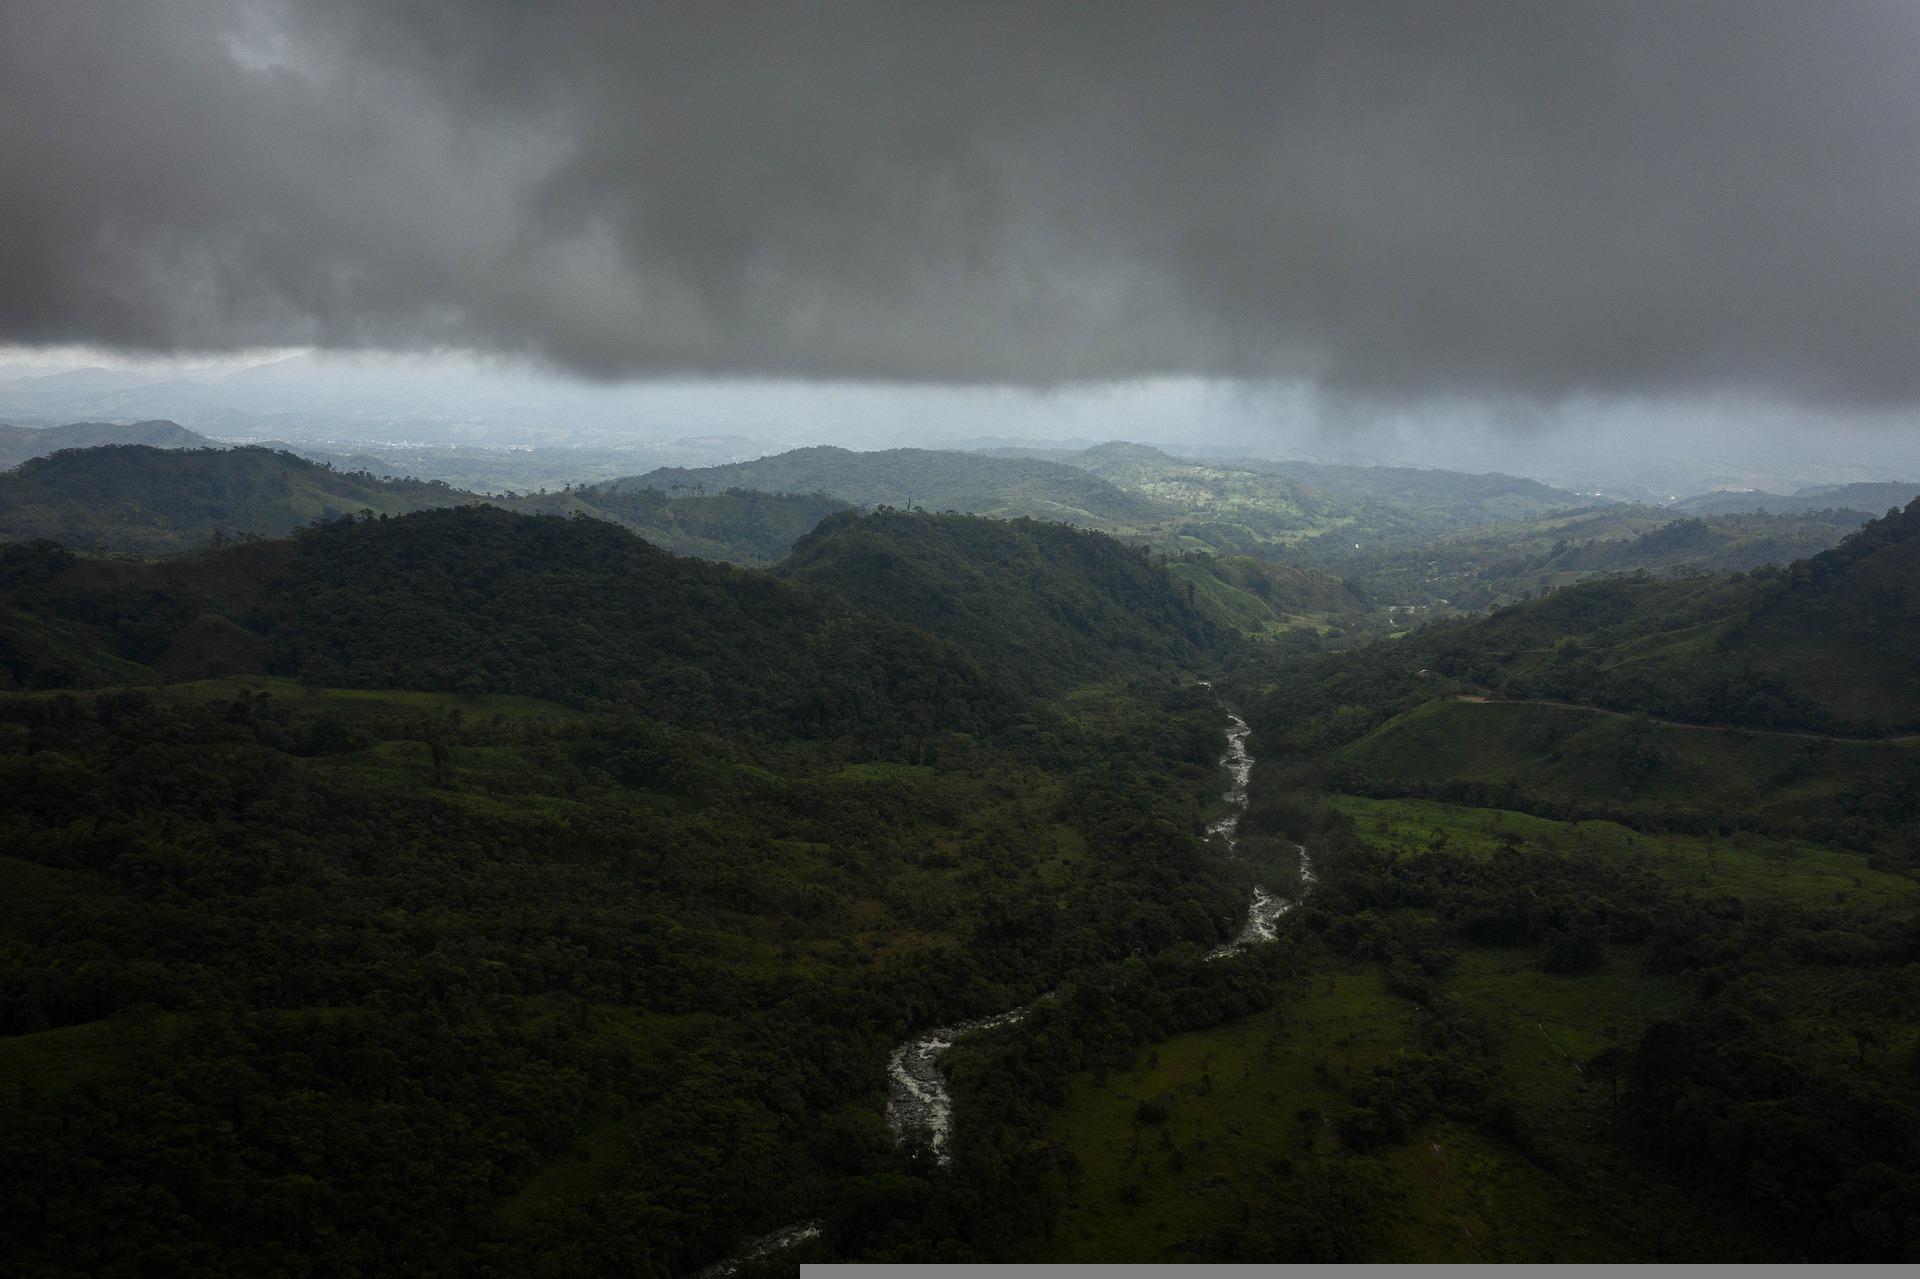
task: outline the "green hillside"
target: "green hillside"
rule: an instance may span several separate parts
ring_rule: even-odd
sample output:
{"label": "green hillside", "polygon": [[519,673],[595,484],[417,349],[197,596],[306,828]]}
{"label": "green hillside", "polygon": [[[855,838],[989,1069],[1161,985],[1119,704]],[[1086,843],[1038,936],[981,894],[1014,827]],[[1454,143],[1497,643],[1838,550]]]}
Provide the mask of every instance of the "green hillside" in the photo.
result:
{"label": "green hillside", "polygon": [[1352,535],[1328,534],[1296,550],[1300,562],[1358,581],[1374,597],[1440,614],[1485,610],[1605,574],[1643,571],[1656,574],[1743,571],[1818,554],[1868,518],[1856,511],[1830,510],[1791,515],[1744,514],[1675,519],[1667,509],[1622,503],[1415,537],[1355,542]]}
{"label": "green hillside", "polygon": [[14,467],[31,458],[46,457],[63,450],[115,445],[140,446],[170,449],[198,449],[219,447],[215,441],[168,421],[158,420],[127,424],[84,422],[46,428],[29,428],[0,424],[0,469]]}
{"label": "green hillside", "polygon": [[[150,667],[149,678],[260,673],[336,687],[511,693],[592,709],[617,707],[680,724],[777,726],[786,735],[893,739],[938,722],[962,732],[980,731],[1010,714],[1006,690],[944,642],[894,623],[861,616],[768,576],[668,555],[616,526],[593,520],[519,515],[485,506],[317,524],[290,542],[240,546],[151,565],[104,566],[29,544],[5,551],[13,625],[1,636],[15,687],[57,687],[121,661]],[[42,622],[70,637],[57,663],[40,665]]]}
{"label": "green hillside", "polygon": [[1217,549],[1229,553],[1245,553],[1257,547],[1287,544],[1331,524],[1344,523],[1353,514],[1289,478],[1265,473],[1234,463],[1200,463],[1177,459],[1148,446],[1116,442],[1061,456],[1061,460],[1182,513],[1181,519],[1165,531],[1167,544],[1185,549]]}
{"label": "green hillside", "polygon": [[1099,680],[1140,665],[1174,668],[1207,665],[1223,636],[1143,548],[1129,547],[1103,535],[1032,520],[998,521],[959,515],[928,516],[894,511],[831,517],[805,538],[778,570],[782,578],[844,597],[857,609],[912,624],[968,649],[986,668],[1040,690]]}
{"label": "green hillside", "polygon": [[[969,1255],[992,1255],[1030,1204],[1038,1170],[1011,1145],[957,1181],[890,1137],[882,1121],[888,1053],[904,1034],[1035,999],[1085,967],[1199,953],[1237,928],[1252,872],[1218,857],[1200,835],[1216,795],[1221,717],[1210,696],[1168,664],[1203,654],[1207,632],[1158,568],[1111,540],[1062,528],[923,516],[836,517],[804,550],[821,584],[674,557],[607,523],[465,507],[324,523],[287,540],[247,542],[153,561],[87,558],[39,541],[0,550],[0,1080],[0,1242],[16,1269],[108,1273],[165,1254],[212,1273],[267,1273],[307,1257],[354,1272],[691,1273],[801,1215],[831,1215],[836,1249],[857,1256],[889,1237],[937,1241],[954,1211],[978,1216]],[[964,615],[1035,630],[1045,675],[1084,665],[1103,685],[1034,699],[987,631],[906,624],[929,600],[892,590],[882,617],[853,608],[871,550],[893,556],[891,584],[934,585],[975,554],[1034,577],[996,603],[983,583],[955,587]]]}
{"label": "green hillside", "polygon": [[1920,794],[1920,659],[1906,639],[1913,625],[1920,504],[1871,524],[1836,548],[1786,568],[1725,577],[1664,580],[1625,576],[1574,586],[1479,620],[1432,625],[1400,640],[1270,670],[1259,705],[1262,717],[1344,789],[1375,795],[1412,794],[1563,816],[1600,816],[1689,830],[1764,829],[1873,849],[1876,830],[1920,820],[1914,797]]}
{"label": "green hillside", "polygon": [[[1627,576],[1572,586],[1483,619],[1436,624],[1399,639],[1302,662],[1252,647],[1235,684],[1255,731],[1249,834],[1302,841],[1320,878],[1263,966],[1291,980],[1290,995],[1248,1015],[1208,1021],[1153,1002],[1151,980],[1062,1014],[980,1069],[981,1090],[1080,1050],[1042,1127],[1068,1170],[1050,1185],[1062,1208],[1029,1238],[1030,1255],[1065,1261],[1295,1257],[1327,1261],[1812,1258],[1904,1260],[1920,1245],[1920,1098],[1913,939],[1920,924],[1920,734],[1863,739],[1835,732],[1911,728],[1912,600],[1920,502],[1785,570],[1669,580]],[[1130,1004],[1160,1009],[1152,1028],[1114,1053],[1101,1019]]]}
{"label": "green hillside", "polygon": [[1070,467],[1034,460],[995,458],[949,451],[901,449],[864,453],[824,446],[796,450],[755,461],[701,468],[663,468],[605,486],[613,489],[650,488],[674,493],[746,488],[772,492],[823,493],[860,506],[888,506],[980,514],[999,518],[1032,517],[1121,532],[1152,523],[1167,513],[1150,501]]}
{"label": "green hillside", "polygon": [[1521,477],[1395,467],[1352,467],[1246,458],[1198,460],[1174,457],[1148,446],[1116,442],[1076,451],[1004,449],[999,454],[1040,458],[1080,467],[1127,489],[1153,496],[1189,513],[1196,525],[1187,536],[1212,540],[1220,549],[1242,553],[1270,541],[1293,546],[1314,535],[1339,536],[1328,529],[1347,531],[1349,541],[1414,536],[1539,517],[1591,505],[1590,500]]}
{"label": "green hillside", "polygon": [[282,537],[312,522],[368,509],[383,515],[466,501],[466,496],[441,485],[342,474],[290,454],[250,448],[165,451],[142,444],[71,449],[26,463],[0,477],[0,539],[46,538],[76,548],[156,553],[203,547],[218,534]]}
{"label": "green hillside", "polygon": [[676,554],[756,566],[768,566],[786,556],[797,541],[829,515],[850,509],[848,503],[823,494],[768,493],[734,488],[718,492],[669,494],[658,490],[584,486],[559,493],[472,499],[527,513],[579,514],[620,524],[655,545]]}
{"label": "green hillside", "polygon": [[1370,622],[1382,620],[1369,601],[1344,582],[1321,573],[1245,556],[1212,556],[1202,552],[1190,552],[1167,565],[1169,574],[1192,592],[1193,602],[1221,625],[1256,637],[1302,630],[1318,632],[1347,628],[1365,628]]}
{"label": "green hillside", "polygon": [[1920,498],[1868,525],[1835,548],[1776,573],[1759,574],[1763,589],[1749,615],[1730,631],[1727,651],[1800,695],[1832,710],[1832,723],[1870,731],[1920,729],[1920,650],[1913,642],[1920,616]]}
{"label": "green hillside", "polygon": [[1920,728],[1920,673],[1909,637],[1920,573],[1920,506],[1864,526],[1832,549],[1791,565],[1713,577],[1656,578],[1642,573],[1583,582],[1487,616],[1428,626],[1402,643],[1338,663],[1285,674],[1284,686],[1316,683],[1330,690],[1348,684],[1350,671],[1403,698],[1420,699],[1412,673],[1424,668],[1505,698],[1555,700],[1684,721],[1872,736]]}
{"label": "green hillside", "polygon": [[1389,466],[1345,466],[1289,461],[1246,461],[1238,465],[1291,479],[1326,500],[1365,507],[1370,514],[1366,522],[1374,536],[1393,536],[1396,531],[1425,532],[1528,519],[1589,505],[1591,500],[1520,476]]}
{"label": "green hillside", "polygon": [[515,497],[491,497],[466,493],[439,482],[376,477],[364,472],[343,472],[289,453],[256,448],[166,450],[132,445],[71,449],[0,474],[0,540],[48,539],[79,549],[155,554],[195,549],[234,536],[282,537],[313,522],[364,511],[389,515],[479,502],[530,513],[587,515],[621,524],[667,550],[730,562],[765,564],[780,559],[803,533],[846,504],[821,495],[786,496],[738,490],[673,496],[648,490],[617,491],[587,487]]}

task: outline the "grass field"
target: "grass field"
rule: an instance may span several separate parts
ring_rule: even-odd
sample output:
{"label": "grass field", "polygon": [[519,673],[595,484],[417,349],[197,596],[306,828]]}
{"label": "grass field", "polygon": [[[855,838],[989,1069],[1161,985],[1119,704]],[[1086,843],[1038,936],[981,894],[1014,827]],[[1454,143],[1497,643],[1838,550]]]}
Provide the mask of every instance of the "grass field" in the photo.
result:
{"label": "grass field", "polygon": [[1905,914],[1920,906],[1920,884],[1904,876],[1875,870],[1864,855],[1805,841],[1779,839],[1752,832],[1711,835],[1647,834],[1607,821],[1560,822],[1515,812],[1412,799],[1376,799],[1335,795],[1329,803],[1355,820],[1358,835],[1377,848],[1413,855],[1439,842],[1456,853],[1490,855],[1505,841],[1517,840],[1523,850],[1591,853],[1641,864],[1680,889],[1719,896],[1766,897],[1807,907],[1847,906],[1859,910]]}
{"label": "grass field", "polygon": [[[1426,1121],[1407,1142],[1362,1153],[1344,1148],[1332,1119],[1372,1068],[1421,1050],[1417,1006],[1389,992],[1381,969],[1327,961],[1269,1012],[1156,1044],[1110,1077],[1075,1076],[1050,1135],[1079,1166],[1058,1190],[1065,1205],[1045,1255],[1056,1261],[1164,1260],[1218,1256],[1481,1262],[1739,1258],[1766,1253],[1766,1224],[1662,1181],[1610,1136],[1616,1082],[1593,1063],[1609,1049],[1631,1050],[1651,1022],[1685,1018],[1699,995],[1690,979],[1650,972],[1644,946],[1610,942],[1594,972],[1546,972],[1535,949],[1455,944],[1458,960],[1439,983],[1444,996],[1489,1027],[1497,1089],[1517,1111],[1525,1138],[1509,1141],[1442,1117]],[[1847,850],[1742,832],[1725,836],[1647,835],[1607,821],[1568,822],[1429,801],[1333,797],[1363,842],[1407,858],[1438,850],[1489,858],[1504,846],[1531,857],[1591,856],[1646,868],[1681,898],[1737,899],[1745,911],[1800,910],[1845,929],[1907,928],[1920,906],[1920,886]],[[1768,976],[1770,997],[1813,1055],[1837,1069],[1897,1071],[1920,1050],[1920,976],[1785,962]]]}
{"label": "grass field", "polygon": [[1316,974],[1274,1011],[1157,1044],[1126,1070],[1103,1079],[1078,1075],[1050,1136],[1073,1154],[1081,1171],[1062,1188],[1064,1206],[1044,1256],[1054,1261],[1179,1260],[1192,1254],[1361,1260],[1484,1262],[1653,1259],[1668,1228],[1731,1256],[1741,1252],[1739,1239],[1721,1235],[1680,1192],[1594,1161],[1578,1144],[1605,1118],[1608,1088],[1575,1067],[1574,1057],[1668,1006],[1676,995],[1634,983],[1555,978],[1495,951],[1465,955],[1452,987],[1498,1027],[1501,1066],[1537,1137],[1534,1155],[1445,1118],[1424,1124],[1409,1143],[1359,1155],[1344,1148],[1329,1121],[1350,1088],[1372,1068],[1414,1049],[1414,1006],[1388,993],[1380,970],[1370,967]]}
{"label": "grass field", "polygon": [[1460,780],[1510,786],[1547,802],[1609,806],[1654,817],[1677,813],[1740,815],[1779,823],[1832,818],[1845,812],[1849,798],[1909,785],[1920,762],[1920,743],[1828,740],[1671,725],[1580,709],[1539,704],[1457,702],[1436,699],[1392,719],[1339,753],[1343,763],[1390,782],[1420,784]]}

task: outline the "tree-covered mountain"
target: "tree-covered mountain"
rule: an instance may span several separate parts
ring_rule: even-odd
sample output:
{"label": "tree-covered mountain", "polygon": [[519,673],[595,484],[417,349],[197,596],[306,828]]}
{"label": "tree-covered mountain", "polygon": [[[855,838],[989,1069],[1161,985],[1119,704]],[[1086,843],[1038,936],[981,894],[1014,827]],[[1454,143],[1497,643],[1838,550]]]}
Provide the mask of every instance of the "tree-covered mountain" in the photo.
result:
{"label": "tree-covered mountain", "polygon": [[169,421],[157,420],[128,424],[85,422],[42,428],[0,425],[0,469],[16,466],[30,458],[45,457],[62,450],[117,445],[133,445],[170,449],[201,449],[218,447],[215,441]]}
{"label": "tree-covered mountain", "polygon": [[563,492],[473,499],[528,513],[579,514],[620,524],[657,546],[674,553],[744,565],[768,566],[786,556],[797,541],[829,515],[848,510],[848,503],[821,493],[771,493],[732,488],[718,492],[670,494],[650,489],[615,489],[605,486],[575,486]]}
{"label": "tree-covered mountain", "polygon": [[1458,634],[1430,640],[1440,667],[1519,694],[1556,697],[1676,718],[1871,734],[1920,727],[1920,670],[1909,638],[1920,581],[1920,504],[1867,525],[1834,548],[1784,569],[1764,569],[1718,582],[1611,579],[1573,587],[1528,606],[1507,610]]}
{"label": "tree-covered mountain", "polygon": [[330,446],[297,441],[288,446],[293,452],[343,471],[363,471],[379,476],[441,480],[457,488],[483,494],[532,493],[603,483],[661,465],[708,465],[758,456],[768,451],[765,446],[747,437],[722,435],[639,441],[614,445],[525,445],[516,447],[458,443],[398,443],[361,440]]}
{"label": "tree-covered mountain", "polygon": [[857,609],[912,624],[966,648],[986,667],[1033,688],[1055,691],[1144,666],[1171,669],[1204,667],[1217,658],[1225,633],[1211,622],[1149,552],[1096,533],[1033,520],[999,521],[960,515],[931,516],[890,510],[867,515],[844,514],[830,518],[801,540],[777,571],[782,578],[844,597]]}
{"label": "tree-covered mountain", "polygon": [[979,514],[1003,518],[1030,517],[1122,532],[1153,523],[1167,513],[1151,501],[1127,492],[1072,467],[1025,459],[1010,459],[939,450],[903,449],[865,452],[822,446],[799,449],[754,461],[702,468],[663,468],[608,484],[611,489],[650,488],[671,492],[711,492],[738,487],[777,492],[819,492],[862,506],[889,506]]}
{"label": "tree-covered mountain", "polygon": [[443,485],[344,474],[289,454],[256,448],[163,450],[145,445],[116,445],[70,449],[28,462],[0,476],[0,540],[49,539],[77,549],[156,553],[203,547],[217,536],[283,537],[306,524],[364,510],[394,514],[473,499]]}
{"label": "tree-covered mountain", "polygon": [[1920,610],[1920,500],[1849,535],[1836,547],[1785,567],[1764,567],[1751,573],[1657,579],[1643,573],[1583,582],[1478,618],[1431,624],[1399,640],[1289,669],[1272,686],[1296,710],[1348,705],[1354,713],[1326,721],[1343,725],[1340,741],[1355,741],[1435,698],[1465,697],[1466,712],[1486,699],[1557,703],[1689,724],[1726,725],[1804,734],[1878,737],[1920,731],[1920,653],[1907,640]]}
{"label": "tree-covered mountain", "polygon": [[5,669],[12,687],[62,687],[130,662],[120,679],[198,678],[251,673],[291,677],[316,686],[524,695],[588,709],[618,709],[668,722],[782,736],[878,739],[935,731],[984,732],[1010,715],[1008,689],[943,640],[759,574],[663,553],[619,527],[591,519],[520,515],[485,506],[316,524],[291,541],[237,546],[151,564],[101,565],[37,542],[6,549]]}
{"label": "tree-covered mountain", "polygon": [[[1251,872],[1216,857],[1202,839],[1221,716],[1191,678],[1163,672],[1168,619],[1148,619],[1138,641],[1103,631],[1098,689],[1077,693],[1071,714],[942,638],[800,581],[667,555],[610,523],[466,507],[323,523],[286,540],[242,543],[151,562],[80,557],[43,541],[0,548],[0,1048],[0,1248],[25,1273],[115,1273],[170,1255],[209,1274],[300,1268],[367,1273],[690,1273],[798,1214],[831,1214],[841,1246],[856,1254],[901,1229],[930,1240],[946,1230],[890,1196],[935,1197],[970,1219],[966,1255],[988,1256],[1031,1200],[1040,1170],[1012,1152],[960,1186],[882,1125],[888,1051],[906,1033],[1038,997],[1083,966],[1198,954],[1237,928]],[[1135,579],[1136,553],[1085,533],[1028,530],[1050,556],[1044,590],[1091,602]],[[949,565],[953,529],[931,516],[872,516],[896,552]],[[1247,997],[1223,973],[1213,982],[1224,1007]]]}
{"label": "tree-covered mountain", "polygon": [[0,474],[0,540],[46,538],[74,548],[150,554],[196,549],[225,536],[282,537],[307,524],[365,510],[388,515],[481,502],[530,513],[589,515],[622,524],[669,551],[743,563],[769,563],[782,557],[800,535],[846,504],[820,495],[776,495],[736,490],[678,497],[646,490],[616,492],[587,486],[520,496],[485,496],[462,492],[441,482],[377,477],[367,472],[345,472],[291,454],[262,448],[168,449],[132,445],[70,449]]}

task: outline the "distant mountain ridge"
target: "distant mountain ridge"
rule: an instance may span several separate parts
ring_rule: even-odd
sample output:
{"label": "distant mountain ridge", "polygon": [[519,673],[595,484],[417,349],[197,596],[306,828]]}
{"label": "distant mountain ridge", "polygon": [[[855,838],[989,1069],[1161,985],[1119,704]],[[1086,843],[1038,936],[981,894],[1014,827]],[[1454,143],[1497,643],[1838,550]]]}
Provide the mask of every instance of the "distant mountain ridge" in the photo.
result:
{"label": "distant mountain ridge", "polygon": [[736,485],[766,490],[826,492],[856,504],[1057,520],[1147,542],[1164,551],[1284,559],[1313,537],[1344,529],[1359,540],[1432,533],[1592,505],[1592,500],[1520,478],[1381,468],[1318,467],[1238,459],[1179,459],[1151,446],[1115,441],[1078,450],[1003,448],[971,453],[918,449],[859,452],[828,446],[800,449],[744,463],[702,468],[664,468],[615,482],[614,488],[706,489]]}
{"label": "distant mountain ridge", "polygon": [[1903,507],[1920,494],[1920,481],[1889,481],[1810,486],[1785,495],[1758,490],[1724,490],[1690,496],[1669,504],[1670,509],[1697,515],[1743,512],[1794,514],[1831,509],[1856,510],[1868,515],[1879,515],[1892,508]]}
{"label": "distant mountain ridge", "polygon": [[1150,446],[1115,441],[1078,450],[994,449],[991,455],[1049,461],[1082,469],[1180,512],[1155,530],[1155,543],[1171,549],[1205,551],[1215,554],[1290,559],[1316,539],[1347,539],[1365,544],[1396,537],[1427,537],[1483,525],[1532,519],[1594,505],[1594,499],[1515,476],[1380,466],[1345,466],[1236,457],[1177,457]]}
{"label": "distant mountain ridge", "polygon": [[1798,514],[1730,513],[1678,518],[1671,509],[1634,503],[1562,511],[1537,518],[1356,544],[1336,530],[1301,547],[1299,561],[1365,584],[1368,593],[1396,603],[1438,605],[1458,611],[1479,611],[1607,573],[1644,571],[1658,574],[1745,571],[1767,564],[1785,563],[1820,553],[1869,518],[1858,511],[1817,511]]}
{"label": "distant mountain ridge", "polygon": [[0,469],[14,467],[32,458],[48,456],[61,450],[112,445],[139,445],[156,448],[183,449],[202,449],[223,447],[219,442],[164,419],[127,424],[100,422],[78,422],[56,427],[36,428],[0,425]]}
{"label": "distant mountain ridge", "polygon": [[363,474],[342,473],[288,454],[259,448],[161,450],[147,445],[109,445],[66,450],[27,462],[0,477],[0,539],[46,538],[74,548],[157,553],[202,547],[218,534],[280,537],[312,522],[369,510],[377,514],[395,514],[475,500],[470,495],[428,482],[379,480]]}
{"label": "distant mountain ridge", "polygon": [[793,496],[736,491],[676,497],[648,491],[613,492],[589,487],[515,497],[476,495],[437,481],[381,478],[365,472],[340,470],[281,451],[256,447],[159,449],[142,444],[68,449],[0,474],[0,540],[48,539],[76,549],[155,554],[197,549],[222,536],[281,537],[314,522],[367,511],[384,516],[477,503],[533,513],[593,515],[622,525],[669,551],[743,563],[769,563],[784,556],[795,540],[845,503],[818,495]]}
{"label": "distant mountain ridge", "polygon": [[822,492],[857,505],[946,510],[1005,518],[1027,516],[1110,530],[1132,527],[1166,517],[1168,510],[1075,468],[1027,459],[1006,459],[939,450],[907,449],[859,452],[832,446],[815,446],[740,463],[700,468],[663,468],[610,483],[611,489],[650,488],[672,492],[740,487],[779,492]]}

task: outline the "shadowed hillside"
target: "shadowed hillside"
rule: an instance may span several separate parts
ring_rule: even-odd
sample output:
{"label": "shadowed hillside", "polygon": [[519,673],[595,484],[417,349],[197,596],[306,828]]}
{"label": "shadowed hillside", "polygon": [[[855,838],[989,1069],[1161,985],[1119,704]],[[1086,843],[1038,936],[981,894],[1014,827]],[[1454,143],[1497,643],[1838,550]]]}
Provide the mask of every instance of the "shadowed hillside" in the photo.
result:
{"label": "shadowed hillside", "polygon": [[1560,703],[1698,725],[1726,725],[1815,735],[1876,736],[1920,730],[1920,651],[1909,642],[1920,607],[1920,502],[1871,523],[1831,550],[1789,566],[1733,575],[1659,580],[1642,575],[1616,576],[1572,586],[1481,619],[1434,624],[1402,639],[1281,671],[1272,686],[1274,719],[1326,712],[1317,731],[1322,746],[1356,742],[1423,704],[1451,698],[1465,720],[1485,716],[1487,700]]}
{"label": "shadowed hillside", "polygon": [[1003,687],[945,642],[894,622],[854,614],[834,601],[761,574],[669,555],[608,523],[469,507],[316,525],[290,542],[238,546],[153,565],[98,566],[37,542],[4,551],[9,625],[0,637],[13,687],[58,687],[116,668],[122,681],[176,675],[274,674],[329,687],[525,694],[579,707],[640,711],[666,721],[803,737],[927,733],[935,722],[958,731],[983,731],[1008,712]]}
{"label": "shadowed hillside", "polygon": [[1190,591],[1190,598],[1205,612],[1227,627],[1257,636],[1299,629],[1354,626],[1377,613],[1367,598],[1349,584],[1326,574],[1250,557],[1210,555],[1193,551],[1168,565],[1173,577]]}
{"label": "shadowed hillside", "polygon": [[218,534],[281,537],[316,520],[336,518],[365,509],[388,515],[473,499],[444,485],[343,474],[286,453],[254,448],[162,450],[142,445],[71,449],[27,463],[0,478],[0,539],[47,538],[76,548],[157,553],[202,547]]}
{"label": "shadowed hillside", "polygon": [[1148,552],[1097,534],[1033,520],[997,521],[958,515],[933,516],[889,511],[863,516],[848,514],[830,518],[800,542],[778,571],[785,579],[833,592],[862,610],[910,623],[965,647],[987,668],[1038,689],[1104,679],[1140,664],[1174,667],[1201,664],[1220,641],[1220,633]]}
{"label": "shadowed hillside", "polygon": [[313,522],[365,511],[390,515],[478,502],[530,513],[590,515],[622,524],[669,551],[745,563],[769,563],[784,556],[798,537],[845,503],[820,495],[776,495],[741,490],[672,496],[649,490],[620,491],[584,487],[524,496],[480,496],[438,482],[377,477],[365,472],[346,472],[287,453],[259,448],[206,449],[123,446],[70,449],[0,475],[0,539],[47,538],[78,549],[156,554],[195,549],[234,536],[281,537]]}

